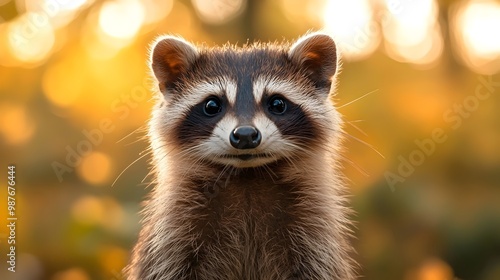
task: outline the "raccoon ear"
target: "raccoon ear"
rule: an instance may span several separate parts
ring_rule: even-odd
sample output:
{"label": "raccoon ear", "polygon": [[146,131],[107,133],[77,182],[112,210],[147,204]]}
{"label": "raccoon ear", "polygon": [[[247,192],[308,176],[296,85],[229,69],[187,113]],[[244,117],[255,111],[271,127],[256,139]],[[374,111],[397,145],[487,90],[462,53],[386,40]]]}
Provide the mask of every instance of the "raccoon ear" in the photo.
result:
{"label": "raccoon ear", "polygon": [[337,54],[335,42],[331,37],[325,34],[316,33],[305,36],[296,41],[289,50],[288,54],[288,58],[305,70],[310,79],[314,81],[316,85],[321,87],[326,86],[330,86],[332,78],[336,72],[337,68]]}
{"label": "raccoon ear", "polygon": [[198,56],[198,51],[194,46],[181,38],[170,36],[165,36],[156,41],[154,44],[153,50],[151,56],[151,67],[155,76],[159,83],[160,90],[165,93],[164,89],[172,88],[178,80],[182,74],[189,70],[189,69]]}

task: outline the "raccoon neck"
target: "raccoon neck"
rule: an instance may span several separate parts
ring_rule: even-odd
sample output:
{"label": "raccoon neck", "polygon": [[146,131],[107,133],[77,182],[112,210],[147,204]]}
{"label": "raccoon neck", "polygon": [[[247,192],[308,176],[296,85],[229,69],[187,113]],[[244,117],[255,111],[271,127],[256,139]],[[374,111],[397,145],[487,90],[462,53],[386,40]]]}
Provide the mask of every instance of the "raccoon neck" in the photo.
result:
{"label": "raccoon neck", "polygon": [[[196,198],[196,201],[204,203],[224,194],[235,195],[240,192],[250,195],[260,196],[273,190],[280,192],[285,191],[296,191],[308,193],[313,196],[318,195],[326,196],[337,195],[342,185],[335,167],[331,162],[332,154],[320,154],[311,156],[305,156],[295,160],[287,159],[282,159],[268,165],[250,168],[239,168],[199,162],[195,164],[185,162],[179,164],[178,159],[172,159],[176,164],[170,164],[168,168],[160,168],[158,174],[158,190],[160,194],[169,193],[173,195],[172,199]],[[167,193],[164,188],[169,188]]]}

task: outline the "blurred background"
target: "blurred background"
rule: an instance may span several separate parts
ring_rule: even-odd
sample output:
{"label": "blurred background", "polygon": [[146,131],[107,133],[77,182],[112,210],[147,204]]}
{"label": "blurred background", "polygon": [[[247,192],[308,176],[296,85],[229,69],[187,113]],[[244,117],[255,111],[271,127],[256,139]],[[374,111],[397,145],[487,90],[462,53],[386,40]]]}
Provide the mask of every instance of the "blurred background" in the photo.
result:
{"label": "blurred background", "polygon": [[[392,0],[277,0],[273,1],[227,0],[143,0],[0,0],[0,160],[1,164],[0,219],[6,225],[0,226],[0,279],[55,280],[121,279],[120,271],[126,264],[139,230],[139,211],[150,181],[144,129],[153,103],[147,63],[149,43],[160,34],[178,34],[191,41],[211,45],[229,42],[242,45],[248,42],[293,40],[309,30],[323,30],[335,37],[342,54],[343,68],[340,74],[336,102],[346,121],[344,169],[356,213],[355,245],[363,279],[399,280],[500,279],[500,74],[500,1]],[[7,164],[16,164],[17,192],[16,273],[7,272]]]}

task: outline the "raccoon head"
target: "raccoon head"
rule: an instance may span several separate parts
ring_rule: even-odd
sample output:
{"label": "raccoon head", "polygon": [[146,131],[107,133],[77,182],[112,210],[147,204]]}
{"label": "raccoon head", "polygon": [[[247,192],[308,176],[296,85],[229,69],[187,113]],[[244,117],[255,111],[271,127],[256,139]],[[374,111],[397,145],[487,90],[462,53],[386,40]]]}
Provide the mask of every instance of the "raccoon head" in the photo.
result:
{"label": "raccoon head", "polygon": [[330,98],[334,87],[334,76],[338,69],[336,46],[332,38],[324,34],[314,33],[302,37],[293,44],[256,44],[240,48],[228,45],[218,48],[196,47],[180,38],[169,36],[159,38],[154,45],[151,54],[151,69],[158,83],[162,97],[160,106],[154,111],[151,126],[153,148],[176,150],[178,155],[201,162],[237,167],[256,167],[283,159],[289,161],[317,153],[329,151],[340,135],[340,120]]}

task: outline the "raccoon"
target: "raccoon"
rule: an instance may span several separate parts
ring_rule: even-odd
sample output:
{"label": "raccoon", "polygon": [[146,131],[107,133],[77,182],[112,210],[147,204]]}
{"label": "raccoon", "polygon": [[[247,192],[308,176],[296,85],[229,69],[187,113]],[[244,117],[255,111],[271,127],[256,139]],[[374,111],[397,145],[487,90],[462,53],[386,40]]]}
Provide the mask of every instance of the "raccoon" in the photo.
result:
{"label": "raccoon", "polygon": [[339,67],[336,45],[330,36],[319,32],[305,35],[293,43],[256,43],[240,47],[229,45],[212,48],[194,45],[179,37],[165,36],[155,41],[151,54],[151,70],[158,83],[158,103],[153,111],[149,126],[149,135],[156,178],[154,187],[143,211],[143,226],[125,273],[130,280],[188,279],[213,280],[264,280],[299,279],[308,280],[355,279],[355,265],[351,258],[353,249],[349,242],[349,214],[339,164],[342,122],[331,98],[335,91],[336,74]]}

